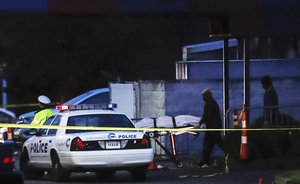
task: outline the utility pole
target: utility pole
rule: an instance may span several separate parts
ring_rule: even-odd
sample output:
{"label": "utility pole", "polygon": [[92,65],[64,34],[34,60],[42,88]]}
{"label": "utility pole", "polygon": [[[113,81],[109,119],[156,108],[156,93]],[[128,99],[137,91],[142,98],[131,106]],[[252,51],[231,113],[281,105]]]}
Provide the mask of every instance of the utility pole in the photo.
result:
{"label": "utility pole", "polygon": [[[224,37],[223,54],[223,102],[224,122],[224,128],[229,128],[229,118],[225,115],[227,115],[227,111],[229,110],[229,64],[228,47],[228,37]],[[225,132],[224,133],[225,135]]]}
{"label": "utility pole", "polygon": [[249,42],[247,37],[244,37],[244,45],[243,43],[244,49],[244,69],[243,67],[244,75],[243,73],[244,77],[244,107],[246,107],[246,121],[248,125],[249,123],[250,117],[250,113],[249,109],[250,105],[250,65],[249,48]]}
{"label": "utility pole", "polygon": [[7,64],[5,63],[1,63],[0,66],[0,73],[2,84],[2,108],[6,109],[7,105],[7,82],[5,78],[5,70],[7,66]]}
{"label": "utility pole", "polygon": [[224,116],[223,120],[224,136],[226,132],[225,130],[230,127],[229,126],[229,119],[227,115],[227,111],[229,110],[229,48],[228,38],[231,36],[230,25],[230,19],[228,16],[224,15],[217,15],[215,16],[210,17],[209,26],[210,37],[222,37],[223,39],[223,112]]}

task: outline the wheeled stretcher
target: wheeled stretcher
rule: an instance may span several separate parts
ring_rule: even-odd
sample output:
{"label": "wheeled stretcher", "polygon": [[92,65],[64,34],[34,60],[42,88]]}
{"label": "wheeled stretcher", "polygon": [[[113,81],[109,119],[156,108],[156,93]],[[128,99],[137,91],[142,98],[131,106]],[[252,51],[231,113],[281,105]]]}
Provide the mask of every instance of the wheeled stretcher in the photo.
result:
{"label": "wheeled stretcher", "polygon": [[[198,133],[192,131],[192,128],[197,127],[199,124],[200,118],[195,116],[187,115],[181,115],[173,117],[169,116],[164,116],[153,118],[144,118],[140,120],[135,123],[135,126],[139,128],[166,128],[166,130],[167,131],[147,131],[146,133],[150,138],[154,140],[157,145],[162,149],[163,149],[167,156],[172,160],[173,160],[177,167],[181,168],[183,165],[182,163],[177,157],[176,149],[175,136],[178,135],[185,133],[197,134]],[[160,142],[158,138],[162,136],[170,136],[171,147],[171,151],[164,145]],[[167,128],[187,128],[187,127],[191,128],[191,131],[173,131],[167,130]]]}

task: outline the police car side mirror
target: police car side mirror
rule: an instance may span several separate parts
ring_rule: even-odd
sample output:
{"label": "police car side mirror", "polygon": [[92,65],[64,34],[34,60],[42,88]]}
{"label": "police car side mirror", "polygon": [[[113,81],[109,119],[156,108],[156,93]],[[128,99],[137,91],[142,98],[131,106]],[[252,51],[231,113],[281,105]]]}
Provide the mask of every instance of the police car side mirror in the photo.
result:
{"label": "police car side mirror", "polygon": [[30,130],[29,128],[28,135],[34,136],[32,135],[38,135],[39,130],[37,129],[31,128]]}

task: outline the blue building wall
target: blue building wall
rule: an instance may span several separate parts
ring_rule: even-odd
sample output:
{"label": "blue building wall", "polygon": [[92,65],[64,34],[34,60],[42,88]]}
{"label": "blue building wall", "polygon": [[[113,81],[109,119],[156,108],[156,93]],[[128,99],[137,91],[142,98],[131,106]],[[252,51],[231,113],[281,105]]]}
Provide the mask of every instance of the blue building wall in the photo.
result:
{"label": "blue building wall", "polygon": [[[250,78],[252,79],[259,78],[259,80],[262,76],[267,74],[273,77],[274,79],[279,78],[289,78],[300,77],[300,60],[296,59],[292,60],[282,59],[256,59],[254,60],[250,60]],[[207,61],[192,61],[188,63],[188,80],[202,80],[206,79],[210,80],[215,79],[222,79],[222,74],[223,60],[209,60]],[[230,80],[243,80],[243,60],[231,60],[229,63],[229,76]]]}
{"label": "blue building wall", "polygon": [[[219,60],[211,61],[187,62],[188,70],[188,80],[184,80],[170,81],[166,82],[166,115],[172,115],[189,114],[197,116],[201,116],[203,103],[200,95],[202,90],[209,87],[213,92],[216,99],[222,110],[223,98],[223,79],[222,72],[223,62]],[[250,60],[250,107],[257,108],[262,107],[262,101],[264,91],[259,80],[265,75],[270,75],[273,79],[273,84],[278,93],[280,106],[284,107],[300,105],[300,96],[298,95],[300,91],[300,60]],[[243,104],[243,61],[230,61],[229,68],[229,104],[230,108],[240,108]]]}
{"label": "blue building wall", "polygon": [[[300,113],[298,113],[300,109],[300,60],[250,60],[250,123],[254,121],[257,118],[262,116],[263,110],[263,98],[264,90],[261,85],[260,78],[268,73],[273,79],[273,84],[278,94],[279,99],[280,111],[290,115],[300,121]],[[206,88],[210,88],[213,92],[214,97],[218,103],[221,110],[222,111],[223,100],[222,61],[202,61],[200,62],[192,62],[188,63],[188,74],[189,80],[173,81],[168,81],[165,86],[166,94],[166,115],[173,116],[183,114],[188,114],[198,116],[202,116],[204,103],[202,102],[201,91]],[[241,108],[243,104],[243,61],[231,61],[229,65],[230,70],[229,99],[229,103],[230,109]],[[195,137],[192,135],[184,134],[176,137],[178,154],[200,154],[202,147],[203,133],[199,137]],[[222,155],[219,149],[215,149],[214,154],[217,155]],[[232,116],[232,110],[228,115],[231,120]],[[228,122],[232,126],[232,121]]]}

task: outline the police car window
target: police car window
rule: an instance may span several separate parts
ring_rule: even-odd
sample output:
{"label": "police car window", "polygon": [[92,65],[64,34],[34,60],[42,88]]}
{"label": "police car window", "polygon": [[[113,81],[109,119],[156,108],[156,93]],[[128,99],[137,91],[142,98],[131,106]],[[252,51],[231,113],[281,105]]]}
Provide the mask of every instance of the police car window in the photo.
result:
{"label": "police car window", "polygon": [[[52,116],[50,117],[45,121],[43,125],[50,125],[55,116]],[[47,129],[39,129],[39,134],[42,135],[46,135],[47,131],[49,130]]]}
{"label": "police car window", "polygon": [[[61,115],[57,115],[53,121],[52,120],[51,126],[55,126],[59,125],[61,119]],[[55,135],[57,131],[57,129],[49,129],[48,133],[46,134],[51,135]]]}
{"label": "police car window", "polygon": [[100,93],[89,98],[88,98],[80,103],[81,104],[108,104],[109,102],[109,93],[107,92],[103,92],[105,93]]}
{"label": "police car window", "polygon": [[[125,127],[134,128],[134,126],[130,120],[124,115],[110,114],[94,114],[92,115],[87,115],[73,116],[68,118],[67,126],[74,126],[93,127]],[[91,131],[98,131],[96,130],[66,130],[66,133],[77,133]]]}

